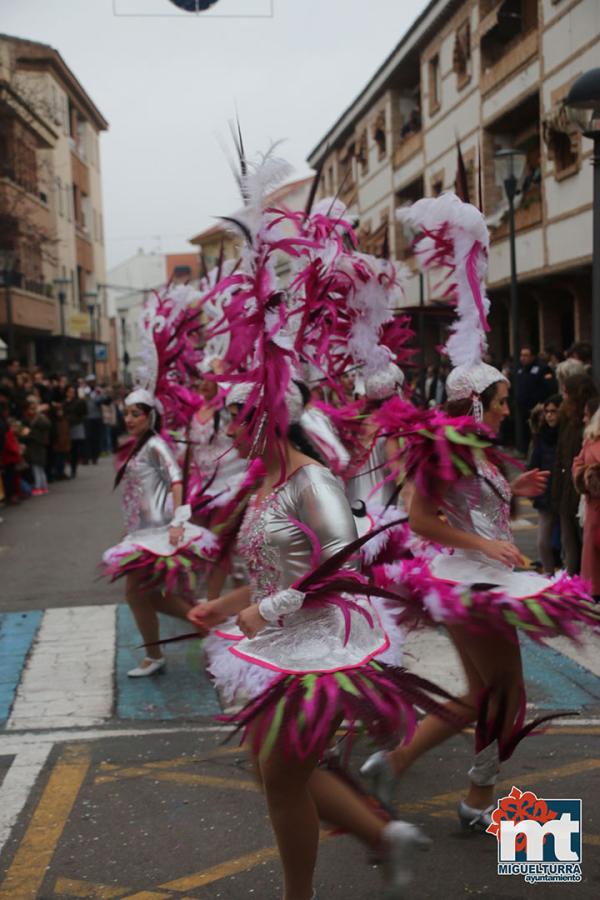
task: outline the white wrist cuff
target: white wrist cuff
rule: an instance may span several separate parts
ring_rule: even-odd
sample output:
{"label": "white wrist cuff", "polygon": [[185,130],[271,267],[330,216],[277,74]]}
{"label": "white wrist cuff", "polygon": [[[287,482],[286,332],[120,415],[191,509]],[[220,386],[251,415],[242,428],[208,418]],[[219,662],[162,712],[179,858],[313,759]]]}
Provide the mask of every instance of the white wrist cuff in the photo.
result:
{"label": "white wrist cuff", "polygon": [[176,527],[184,525],[191,517],[191,506],[187,504],[178,507],[175,511],[170,524],[171,527]]}
{"label": "white wrist cuff", "polygon": [[258,608],[261,616],[267,621],[271,623],[276,623],[280,617],[295,612],[301,607],[304,600],[305,594],[293,588],[289,588],[263,598],[258,602]]}

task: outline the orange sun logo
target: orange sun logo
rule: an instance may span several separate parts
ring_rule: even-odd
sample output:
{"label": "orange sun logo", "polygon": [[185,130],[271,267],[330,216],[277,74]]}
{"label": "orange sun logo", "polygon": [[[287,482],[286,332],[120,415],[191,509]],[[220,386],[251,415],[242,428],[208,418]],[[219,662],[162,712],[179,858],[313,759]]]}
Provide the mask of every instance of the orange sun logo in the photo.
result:
{"label": "orange sun logo", "polygon": [[[557,818],[558,814],[554,811],[549,810],[546,801],[538,798],[531,790],[523,792],[514,785],[509,795],[500,799],[497,808],[492,814],[492,824],[487,828],[487,832],[495,835],[499,842],[500,836],[500,823],[504,820],[510,820],[516,822],[527,820],[532,820],[541,824]],[[516,851],[526,851],[526,835],[519,834],[516,841]],[[543,841],[547,841],[547,834]]]}

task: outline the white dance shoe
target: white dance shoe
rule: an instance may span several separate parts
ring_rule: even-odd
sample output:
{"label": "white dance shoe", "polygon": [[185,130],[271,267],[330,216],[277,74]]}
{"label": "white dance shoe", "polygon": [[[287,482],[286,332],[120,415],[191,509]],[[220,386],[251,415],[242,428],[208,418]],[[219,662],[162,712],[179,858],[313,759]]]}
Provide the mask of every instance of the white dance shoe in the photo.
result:
{"label": "white dance shoe", "polygon": [[360,774],[367,783],[370,791],[380,802],[389,813],[394,815],[394,797],[397,778],[388,758],[388,754],[384,751],[377,751],[369,757],[360,769]]}
{"label": "white dance shoe", "polygon": [[464,831],[475,833],[484,833],[492,822],[492,813],[496,807],[493,804],[485,809],[478,809],[467,805],[464,801],[460,801],[457,811],[461,826]]}
{"label": "white dance shoe", "polygon": [[163,670],[166,664],[166,661],[164,657],[157,659],[146,657],[143,662],[150,663],[145,666],[140,665],[127,672],[128,677],[134,678],[149,677]]}
{"label": "white dance shoe", "polygon": [[403,821],[392,821],[383,830],[382,842],[384,851],[383,872],[386,886],[383,897],[387,900],[403,900],[406,896],[406,888],[412,881],[414,877],[414,856],[416,850],[426,850],[431,846],[432,842],[417,826]]}

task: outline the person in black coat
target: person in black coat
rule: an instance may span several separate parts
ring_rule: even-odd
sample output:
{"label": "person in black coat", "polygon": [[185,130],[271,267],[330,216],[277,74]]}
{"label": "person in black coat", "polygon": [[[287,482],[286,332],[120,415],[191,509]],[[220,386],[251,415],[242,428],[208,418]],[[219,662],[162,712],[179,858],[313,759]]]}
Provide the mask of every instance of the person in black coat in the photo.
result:
{"label": "person in black coat", "polygon": [[[532,413],[530,423],[532,435],[532,450],[527,469],[536,469],[552,472],[554,467],[559,430],[559,415],[561,400],[560,395],[551,395],[542,406],[535,407]],[[554,535],[558,519],[552,510],[552,485],[550,476],[544,493],[534,498],[533,505],[538,512],[537,548],[544,574],[553,575],[555,567]]]}
{"label": "person in black coat", "polygon": [[516,448],[524,455],[528,453],[531,434],[529,424],[529,418],[534,407],[545,400],[556,388],[551,370],[539,361],[530,347],[524,346],[520,352],[520,367],[517,374],[516,389],[517,414],[521,419],[522,430],[521,445]]}

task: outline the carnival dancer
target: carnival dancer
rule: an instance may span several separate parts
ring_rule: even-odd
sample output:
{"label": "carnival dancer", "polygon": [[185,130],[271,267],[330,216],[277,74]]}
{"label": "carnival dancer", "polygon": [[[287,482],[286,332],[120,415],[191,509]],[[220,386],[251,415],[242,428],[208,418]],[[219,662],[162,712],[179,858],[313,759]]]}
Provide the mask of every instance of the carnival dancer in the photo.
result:
{"label": "carnival dancer", "polygon": [[[284,246],[295,257],[316,245],[301,221],[294,237],[281,239],[277,224],[286,213],[280,210],[262,211],[257,183],[263,187],[286,169],[269,156],[254,176],[244,176],[244,196],[255,198],[239,227],[248,242],[237,276],[238,291],[225,311],[232,331],[225,376],[233,385],[227,401],[234,418],[229,430],[242,457],[262,458],[267,475],[246,512],[238,545],[248,567],[251,584],[191,610],[188,617],[199,626],[220,624],[227,615],[237,614],[242,637],[227,650],[253,687],[249,704],[229,719],[242,730],[264,790],[284,869],[285,900],[312,900],[320,818],[348,830],[383,855],[389,900],[401,897],[411,876],[415,848],[427,842],[417,827],[401,822],[384,823],[351,787],[317,766],[342,720],[351,731],[360,725],[377,738],[389,730],[411,733],[417,705],[443,712],[433,697],[444,692],[403,670],[375,661],[389,642],[369,601],[370,585],[348,566],[357,547],[354,520],[340,481],[309,454],[300,424],[304,402],[293,377],[299,361],[287,325],[308,301],[303,289],[280,291],[271,257]],[[327,283],[328,275],[308,261],[312,274]]]}
{"label": "carnival dancer", "polygon": [[[168,418],[175,424],[190,413],[187,407],[182,411],[179,406],[188,402],[188,390],[168,377],[167,369],[171,350],[182,347],[182,319],[188,319],[187,306],[164,297],[157,297],[145,312],[145,340],[146,368],[138,373],[142,384],[125,398],[125,424],[131,439],[116,475],[115,486],[123,485],[123,507],[127,533],[123,540],[105,552],[103,559],[104,573],[114,579],[124,576],[126,580],[126,599],[131,609],[144,644],[154,645],[159,639],[159,611],[185,620],[190,607],[196,573],[218,554],[218,542],[209,530],[190,524],[191,508],[184,502],[182,473],[171,447],[160,435],[166,405]],[[131,677],[147,677],[164,669],[165,661],[158,646],[151,646],[141,664],[127,673]],[[164,401],[154,392],[161,390]]]}
{"label": "carnival dancer", "polygon": [[399,393],[404,385],[404,376],[402,370],[391,360],[380,371],[369,374],[365,379],[365,395],[367,403],[361,431],[361,445],[355,453],[359,460],[358,466],[354,466],[354,474],[348,474],[346,485],[347,496],[353,508],[357,508],[361,503],[368,509],[382,510],[391,503],[396,503],[398,496],[397,486],[394,478],[388,467],[388,460],[397,457],[398,446],[394,440],[380,433],[380,427],[372,415],[382,402]]}
{"label": "carnival dancer", "polygon": [[[228,415],[225,406],[226,390],[216,381],[203,377],[195,387],[203,402],[192,418],[186,437],[191,451],[191,469],[188,490],[188,495],[195,521],[212,531],[216,521],[220,518],[222,510],[238,492],[246,477],[247,465],[240,457],[232,441],[227,435]],[[219,559],[213,563],[207,575],[207,595],[211,600],[219,595],[233,564],[228,554],[220,554]],[[198,501],[198,512],[194,509]]]}
{"label": "carnival dancer", "polygon": [[[446,349],[455,367],[447,379],[447,415],[432,410],[410,416],[393,401],[380,411],[379,420],[387,434],[404,435],[402,462],[406,476],[415,483],[409,526],[418,534],[450,550],[429,564],[419,559],[382,567],[378,582],[408,596],[412,592],[422,596],[422,621],[445,624],[461,659],[467,683],[462,709],[452,702],[449,706],[460,719],[473,721],[479,712],[474,761],[469,771],[470,788],[457,809],[462,826],[470,830],[484,830],[490,825],[493,796],[501,761],[507,759],[532,726],[524,726],[525,692],[517,628],[540,640],[562,633],[574,638],[585,625],[598,627],[600,621],[581,582],[563,575],[551,580],[530,572],[515,571],[525,563],[513,540],[510,525],[511,498],[542,493],[549,473],[533,470],[520,475],[509,484],[493,440],[509,410],[508,381],[498,370],[480,361],[486,346],[488,301],[484,286],[489,238],[481,213],[449,193],[438,199],[418,201],[405,215],[418,235],[417,246],[427,265],[448,265],[453,273],[458,317]],[[456,732],[452,725],[433,714],[421,721],[412,740],[389,753],[374,753],[361,770],[378,796],[390,802],[396,780],[418,757]]]}

